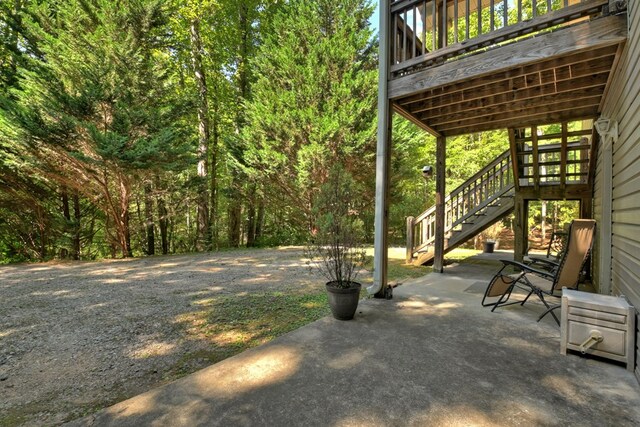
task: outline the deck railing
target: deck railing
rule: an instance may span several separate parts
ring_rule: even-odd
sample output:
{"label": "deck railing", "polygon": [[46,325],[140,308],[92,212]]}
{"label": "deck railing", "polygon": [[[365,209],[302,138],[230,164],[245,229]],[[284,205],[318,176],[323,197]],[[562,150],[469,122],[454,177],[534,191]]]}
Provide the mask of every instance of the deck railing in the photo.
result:
{"label": "deck railing", "polygon": [[448,59],[502,43],[552,27],[583,19],[600,13],[609,0],[430,0],[396,0],[391,2],[389,11],[391,19],[391,77],[395,77],[442,62]]}
{"label": "deck railing", "polygon": [[[511,160],[510,151],[507,150],[445,197],[445,234],[460,225],[513,187],[513,179],[511,171]],[[435,205],[415,218],[408,217],[408,248],[411,248],[411,253],[419,252],[435,241]]]}
{"label": "deck railing", "polygon": [[[518,174],[518,180],[520,187],[524,187],[552,185],[568,185],[587,184],[589,179],[591,156],[591,129],[568,132],[563,138],[562,134],[554,135],[533,135],[518,141],[519,148],[517,152],[519,169]],[[554,142],[561,139],[563,142]]]}

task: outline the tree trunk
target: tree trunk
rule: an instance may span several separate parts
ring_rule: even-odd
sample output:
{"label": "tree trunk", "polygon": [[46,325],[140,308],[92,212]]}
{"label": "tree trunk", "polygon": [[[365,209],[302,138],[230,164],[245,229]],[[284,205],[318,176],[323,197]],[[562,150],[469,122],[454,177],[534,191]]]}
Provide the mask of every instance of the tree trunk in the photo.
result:
{"label": "tree trunk", "polygon": [[153,217],[153,206],[152,191],[151,184],[147,182],[144,187],[145,199],[145,224],[147,243],[147,255],[155,255],[155,229]]}
{"label": "tree trunk", "polygon": [[132,256],[131,247],[130,222],[129,206],[130,194],[128,186],[125,182],[123,175],[119,176],[120,198],[119,215],[117,227],[119,235],[119,243],[121,247],[123,258],[127,258]]}
{"label": "tree trunk", "polygon": [[257,217],[255,231],[255,240],[257,244],[261,239],[265,216],[265,206],[264,199],[261,197],[259,201]]}
{"label": "tree trunk", "polygon": [[[64,230],[65,238],[68,234],[71,222],[69,199],[68,191],[66,187],[62,185],[61,190],[61,196],[63,216],[65,220]],[[60,250],[60,258],[64,259],[68,258],[69,254],[67,247],[62,247]]]}
{"label": "tree trunk", "polygon": [[39,257],[41,261],[45,260],[47,256],[47,238],[48,240],[46,222],[44,215],[45,215],[41,206],[37,205],[35,210],[38,223],[37,225],[38,229],[39,239]]}
{"label": "tree trunk", "polygon": [[[168,223],[168,212],[166,207],[165,200],[160,193],[157,198],[157,202],[158,220],[159,227],[161,240],[161,246],[162,254],[165,255],[169,253]],[[160,179],[157,175],[155,180],[156,184],[156,191],[160,190]]]}
{"label": "tree trunk", "polygon": [[257,188],[255,183],[252,183],[249,187],[248,196],[247,219],[246,233],[247,237],[246,247],[254,247],[256,244],[256,230],[257,224],[256,205],[257,199],[256,192]]}
{"label": "tree trunk", "polygon": [[79,260],[81,255],[81,230],[80,226],[81,222],[81,213],[79,196],[77,192],[74,192],[73,197],[74,223],[73,221],[73,251],[72,258],[75,260]]}
{"label": "tree trunk", "polygon": [[228,217],[229,246],[234,247],[238,247],[240,244],[241,218],[241,205],[237,198],[233,198],[229,200]]}
{"label": "tree trunk", "polygon": [[168,254],[169,250],[168,233],[168,226],[167,211],[163,197],[159,197],[157,202],[159,221],[159,225],[161,240],[162,254],[164,255]]}
{"label": "tree trunk", "polygon": [[206,177],[208,166],[207,161],[209,145],[209,112],[207,96],[207,85],[202,62],[202,44],[200,36],[199,20],[197,18],[192,21],[190,26],[192,65],[198,89],[198,130],[199,134],[198,155],[198,164],[197,169],[198,177],[201,178],[198,192],[196,242],[196,249],[199,251],[210,249],[211,239],[209,220],[209,200]]}
{"label": "tree trunk", "polygon": [[[218,218],[218,193],[217,170],[217,159],[219,139],[219,108],[217,98],[214,97],[213,114],[213,136],[210,148],[210,203],[209,220],[211,240],[212,240],[212,248],[218,249],[219,245]],[[217,92],[217,88],[214,82],[214,92]]]}
{"label": "tree trunk", "polygon": [[[248,99],[249,85],[247,62],[248,58],[249,40],[249,33],[250,29],[248,17],[248,9],[247,5],[241,2],[239,5],[239,25],[240,41],[239,52],[237,60],[237,81],[239,93],[238,105],[242,105],[243,102]],[[236,169],[232,169],[231,173],[232,177],[231,189],[237,196],[231,198],[229,202],[228,215],[229,237],[229,246],[236,247],[240,245],[241,235],[241,223],[242,207],[240,197],[242,187],[244,183],[240,171]],[[236,122],[237,146],[231,150],[235,158],[241,162],[243,158],[244,151],[240,140],[240,136],[245,125],[244,109],[238,108],[236,114]]]}

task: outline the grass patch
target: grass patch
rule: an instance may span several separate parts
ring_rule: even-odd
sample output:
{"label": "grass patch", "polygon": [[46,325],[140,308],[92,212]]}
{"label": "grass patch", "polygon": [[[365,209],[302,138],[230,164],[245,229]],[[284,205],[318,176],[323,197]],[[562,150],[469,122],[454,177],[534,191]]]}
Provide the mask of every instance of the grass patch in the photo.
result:
{"label": "grass patch", "polygon": [[[406,264],[404,259],[393,258],[389,257],[388,261],[387,270],[388,282],[393,283],[399,282],[408,279],[421,277],[433,271],[431,266],[415,266],[412,264]],[[364,268],[369,271],[373,271],[373,256],[367,256],[365,262]],[[368,278],[361,281],[365,282],[372,282],[372,278]]]}
{"label": "grass patch", "polygon": [[[416,266],[412,264],[406,264],[406,248],[391,247],[388,251],[388,280],[390,283],[401,282],[408,279],[421,277],[430,273],[433,271],[432,266]],[[482,263],[482,260],[471,260],[467,259],[476,255],[481,251],[470,249],[462,249],[458,248],[445,255],[445,264],[472,262],[473,263]],[[373,248],[368,248],[364,269],[371,271],[373,270]],[[367,279],[370,283],[373,279]]]}
{"label": "grass patch", "polygon": [[200,301],[196,303],[202,310],[184,315],[179,321],[186,325],[188,333],[192,338],[206,340],[216,347],[207,354],[198,356],[216,362],[250,348],[268,342],[277,337],[330,314],[326,293],[322,290],[311,293],[287,292],[266,292],[218,297]]}

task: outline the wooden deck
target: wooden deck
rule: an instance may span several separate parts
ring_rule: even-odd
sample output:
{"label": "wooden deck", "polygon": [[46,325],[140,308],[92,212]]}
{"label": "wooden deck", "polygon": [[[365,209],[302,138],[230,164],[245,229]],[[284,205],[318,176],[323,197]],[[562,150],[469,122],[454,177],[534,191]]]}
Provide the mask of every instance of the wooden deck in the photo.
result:
{"label": "wooden deck", "polygon": [[[388,96],[395,111],[436,136],[451,136],[495,129],[516,128],[596,117],[602,108],[603,101],[627,36],[626,16],[605,14],[606,0],[590,0],[573,5],[457,43],[401,61],[393,54],[396,61],[391,67]],[[526,32],[535,36],[525,37]]]}

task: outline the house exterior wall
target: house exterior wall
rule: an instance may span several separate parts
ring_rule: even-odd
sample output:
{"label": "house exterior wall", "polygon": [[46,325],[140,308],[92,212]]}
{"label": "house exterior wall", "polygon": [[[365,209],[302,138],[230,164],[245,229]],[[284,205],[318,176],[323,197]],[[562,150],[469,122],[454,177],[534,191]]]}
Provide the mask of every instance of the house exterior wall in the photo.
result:
{"label": "house exterior wall", "polygon": [[[610,91],[606,97],[601,116],[618,121],[619,131],[618,141],[613,144],[613,164],[612,168],[613,186],[611,190],[612,206],[611,259],[611,290],[614,295],[624,294],[635,307],[637,312],[640,307],[640,72],[638,72],[638,63],[640,59],[640,6],[637,1],[628,1],[628,23],[629,27],[628,40],[624,48]],[[599,160],[595,186],[594,203],[596,220],[602,220],[602,199],[608,196],[601,186],[604,164]],[[640,334],[636,333],[636,365],[640,357],[637,345],[640,340]],[[596,257],[602,252],[602,242],[597,242]],[[606,284],[598,283],[599,289],[607,289]],[[636,375],[640,380],[640,368],[636,366]],[[602,158],[602,144],[598,158]]]}

